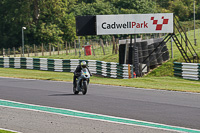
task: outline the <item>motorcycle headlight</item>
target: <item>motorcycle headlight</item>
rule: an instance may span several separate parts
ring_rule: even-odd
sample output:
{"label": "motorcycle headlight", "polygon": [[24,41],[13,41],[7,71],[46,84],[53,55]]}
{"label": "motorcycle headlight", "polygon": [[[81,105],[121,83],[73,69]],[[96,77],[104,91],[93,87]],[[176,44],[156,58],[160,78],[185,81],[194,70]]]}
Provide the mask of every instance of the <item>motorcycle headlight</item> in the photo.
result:
{"label": "motorcycle headlight", "polygon": [[88,72],[84,72],[83,75],[88,76],[90,74]]}

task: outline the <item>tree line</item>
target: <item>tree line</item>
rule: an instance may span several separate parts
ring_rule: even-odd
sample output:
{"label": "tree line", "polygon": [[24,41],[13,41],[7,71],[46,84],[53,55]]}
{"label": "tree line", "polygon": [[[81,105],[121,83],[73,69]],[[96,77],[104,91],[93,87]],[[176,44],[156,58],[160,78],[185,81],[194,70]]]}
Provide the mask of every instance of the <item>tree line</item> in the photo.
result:
{"label": "tree line", "polygon": [[[50,43],[54,45],[61,44],[67,41],[73,41],[77,38],[76,33],[75,20],[75,16],[91,15],[104,14],[123,14],[158,13],[162,12],[164,13],[173,12],[181,21],[192,20],[193,18],[193,0],[133,0],[13,0],[0,0],[0,19],[0,48],[8,48],[21,46],[22,40],[22,27],[26,27],[26,30],[24,30],[25,40],[25,44],[31,45],[35,44],[36,45],[46,44]],[[195,1],[196,9],[196,17],[199,18],[200,16],[200,2]],[[101,38],[108,38],[111,36],[101,36]],[[91,36],[88,38],[98,38],[95,36]]]}

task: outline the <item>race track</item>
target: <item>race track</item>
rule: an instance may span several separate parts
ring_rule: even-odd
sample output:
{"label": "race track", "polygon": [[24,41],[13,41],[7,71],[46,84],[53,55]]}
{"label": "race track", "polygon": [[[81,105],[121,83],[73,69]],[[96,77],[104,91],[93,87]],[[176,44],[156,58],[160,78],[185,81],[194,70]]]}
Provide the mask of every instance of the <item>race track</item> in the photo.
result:
{"label": "race track", "polygon": [[200,94],[196,93],[192,93],[180,92],[157,90],[149,89],[140,89],[125,87],[121,87],[101,85],[89,85],[88,93],[85,95],[73,95],[72,90],[72,83],[51,81],[35,80],[12,79],[10,78],[0,78],[0,99],[8,100],[31,104],[38,105],[75,110],[93,113],[126,118],[151,122],[159,123],[169,125],[182,127],[196,129],[200,129]]}

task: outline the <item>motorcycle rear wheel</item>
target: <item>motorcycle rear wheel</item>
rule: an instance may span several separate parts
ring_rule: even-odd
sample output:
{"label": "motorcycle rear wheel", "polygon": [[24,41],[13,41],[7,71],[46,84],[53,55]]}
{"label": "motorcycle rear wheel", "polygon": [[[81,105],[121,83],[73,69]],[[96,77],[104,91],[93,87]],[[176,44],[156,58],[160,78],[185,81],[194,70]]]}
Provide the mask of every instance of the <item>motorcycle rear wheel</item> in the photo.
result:
{"label": "motorcycle rear wheel", "polygon": [[79,94],[79,91],[76,91],[76,88],[73,88],[73,91],[75,95]]}

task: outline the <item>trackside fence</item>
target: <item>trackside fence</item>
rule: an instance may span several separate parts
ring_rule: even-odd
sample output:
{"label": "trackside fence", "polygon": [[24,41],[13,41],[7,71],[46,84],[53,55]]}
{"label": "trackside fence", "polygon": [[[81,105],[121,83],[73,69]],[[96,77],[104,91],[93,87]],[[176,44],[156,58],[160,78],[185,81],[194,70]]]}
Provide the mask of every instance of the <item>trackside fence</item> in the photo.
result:
{"label": "trackside fence", "polygon": [[87,60],[71,59],[67,60],[63,59],[56,59],[38,58],[34,58],[16,57],[12,58],[8,57],[1,57],[0,60],[0,67],[3,68],[13,68],[26,69],[43,70],[47,71],[66,72],[74,72],[75,68],[76,70],[77,65],[79,65],[81,61],[86,61],[91,72],[92,73],[96,75],[113,78],[124,79],[133,78],[133,65],[115,63],[111,62],[107,62],[94,60]]}
{"label": "trackside fence", "polygon": [[174,69],[174,76],[183,77],[181,78],[195,80],[200,80],[200,64],[196,63],[182,63],[174,62],[174,67],[173,65]]}

